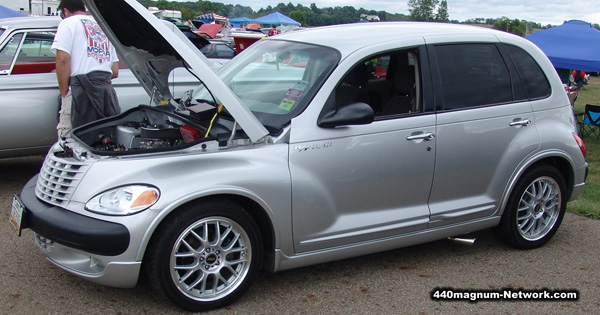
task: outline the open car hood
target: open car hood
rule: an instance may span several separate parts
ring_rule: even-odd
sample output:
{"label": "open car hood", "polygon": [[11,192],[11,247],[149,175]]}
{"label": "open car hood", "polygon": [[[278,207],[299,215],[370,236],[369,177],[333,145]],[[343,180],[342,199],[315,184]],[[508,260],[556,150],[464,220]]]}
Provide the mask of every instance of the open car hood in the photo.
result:
{"label": "open car hood", "polygon": [[216,74],[209,65],[209,60],[179,31],[175,25],[171,26],[161,21],[136,0],[84,0],[86,7],[90,11],[109,38],[119,54],[120,58],[124,60],[150,96],[157,102],[173,99],[168,84],[169,73],[176,67],[186,67],[192,70],[224,106],[241,127],[252,142],[257,142],[269,133],[254,115]]}

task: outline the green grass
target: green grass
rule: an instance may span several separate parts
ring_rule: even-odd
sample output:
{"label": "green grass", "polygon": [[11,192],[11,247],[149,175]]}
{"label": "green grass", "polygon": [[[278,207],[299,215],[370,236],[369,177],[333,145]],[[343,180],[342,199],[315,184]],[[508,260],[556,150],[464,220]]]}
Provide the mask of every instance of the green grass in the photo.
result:
{"label": "green grass", "polygon": [[[600,194],[598,193],[600,188],[600,141],[590,138],[583,138],[585,144],[587,149],[587,160],[590,166],[589,173],[586,181],[586,185],[582,193],[578,199],[568,204],[567,211],[593,218],[600,219]],[[584,88],[580,90],[579,95],[575,103],[575,112],[580,113],[584,112],[584,108],[586,104],[596,104],[600,105],[600,77],[591,77],[588,83]]]}

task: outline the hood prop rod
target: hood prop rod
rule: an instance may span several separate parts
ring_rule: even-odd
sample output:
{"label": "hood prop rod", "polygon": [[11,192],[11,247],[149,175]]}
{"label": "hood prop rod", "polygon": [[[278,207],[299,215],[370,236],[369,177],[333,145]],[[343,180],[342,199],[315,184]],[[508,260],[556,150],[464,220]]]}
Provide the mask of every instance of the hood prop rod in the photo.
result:
{"label": "hood prop rod", "polygon": [[234,124],[232,128],[232,131],[230,137],[228,141],[228,145],[231,146],[233,142],[233,139],[235,135],[237,127],[237,121],[234,120]]}

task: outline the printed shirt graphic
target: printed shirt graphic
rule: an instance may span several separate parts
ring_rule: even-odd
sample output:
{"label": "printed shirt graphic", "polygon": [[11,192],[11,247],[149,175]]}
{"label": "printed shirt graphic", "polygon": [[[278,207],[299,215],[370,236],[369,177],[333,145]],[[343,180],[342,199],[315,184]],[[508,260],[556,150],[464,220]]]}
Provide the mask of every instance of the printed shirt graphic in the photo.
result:
{"label": "printed shirt graphic", "polygon": [[100,65],[106,62],[110,62],[110,43],[107,37],[96,22],[89,20],[81,20],[87,39],[88,46],[87,51],[88,57],[92,57],[96,59]]}
{"label": "printed shirt graphic", "polygon": [[71,76],[89,73],[95,71],[111,72],[112,63],[119,61],[114,47],[93,17],[85,15],[74,15],[65,19],[59,24],[55,38],[52,47],[52,51],[60,50],[70,54]]}

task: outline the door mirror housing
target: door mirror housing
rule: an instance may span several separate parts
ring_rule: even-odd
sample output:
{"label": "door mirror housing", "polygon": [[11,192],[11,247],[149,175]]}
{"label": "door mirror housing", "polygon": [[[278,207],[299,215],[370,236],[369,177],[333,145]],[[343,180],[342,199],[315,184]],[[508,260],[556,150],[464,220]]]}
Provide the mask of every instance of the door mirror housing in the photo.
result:
{"label": "door mirror housing", "polygon": [[320,127],[329,128],[347,125],[354,125],[369,124],[373,122],[375,116],[372,107],[365,103],[361,102],[355,102],[337,109],[326,114],[319,119],[318,126]]}

